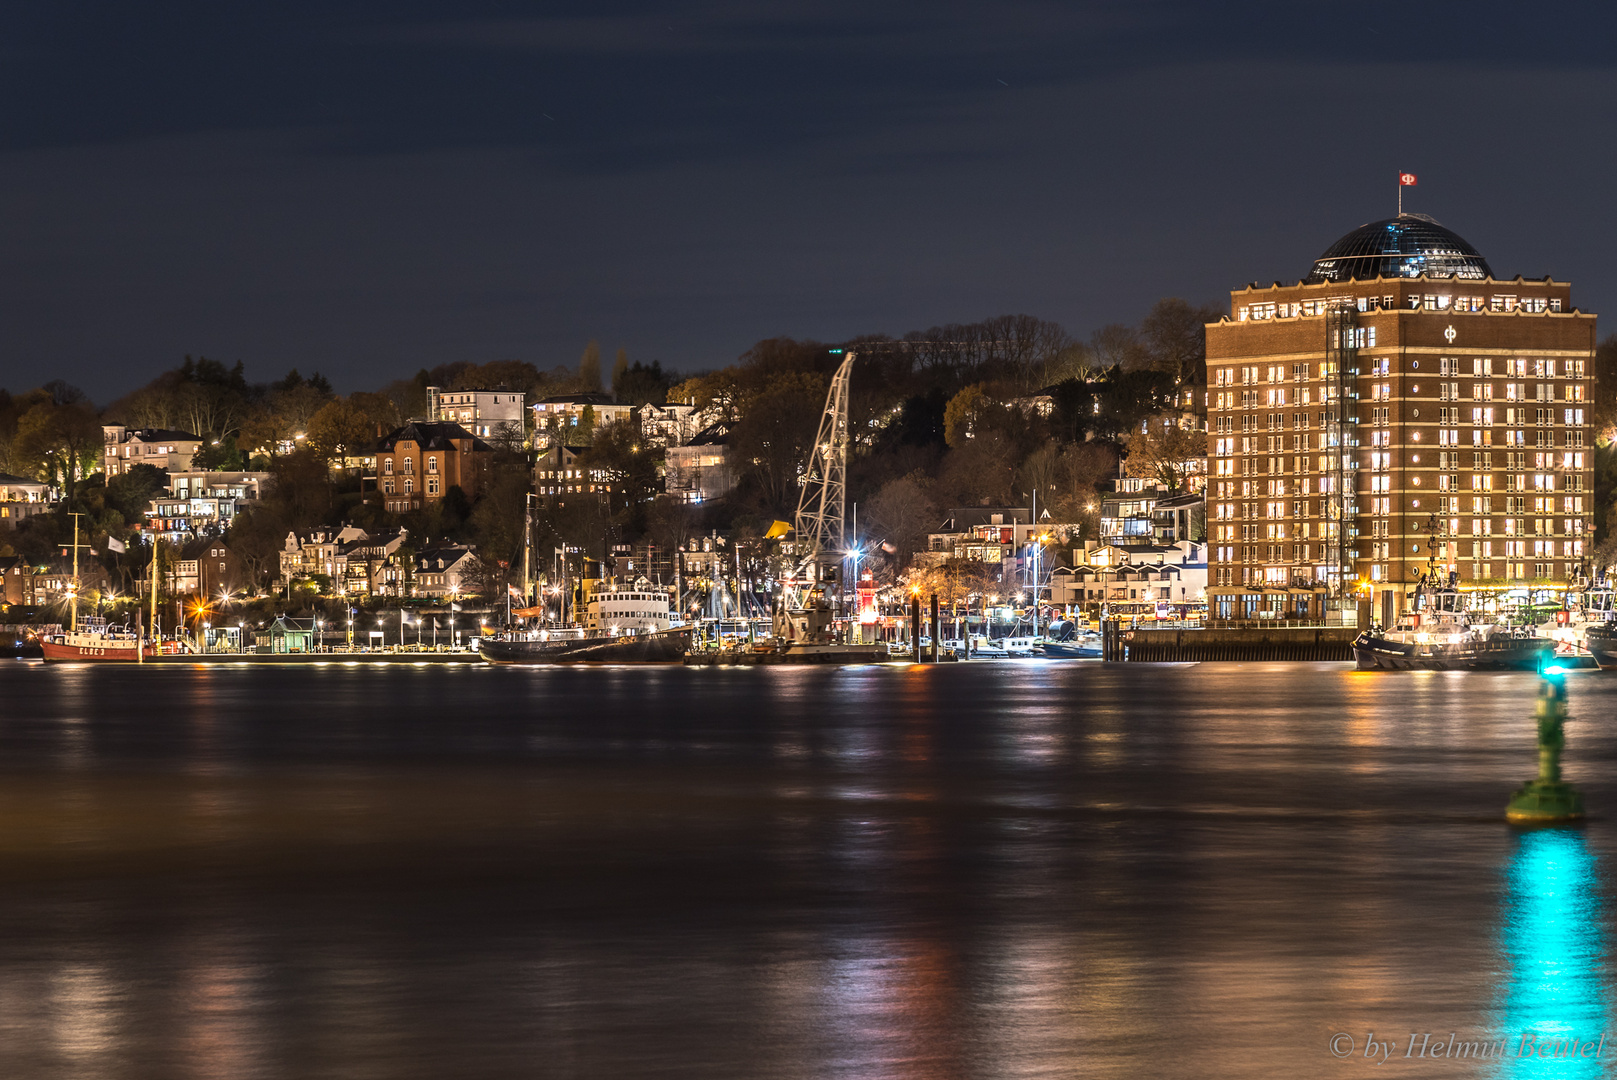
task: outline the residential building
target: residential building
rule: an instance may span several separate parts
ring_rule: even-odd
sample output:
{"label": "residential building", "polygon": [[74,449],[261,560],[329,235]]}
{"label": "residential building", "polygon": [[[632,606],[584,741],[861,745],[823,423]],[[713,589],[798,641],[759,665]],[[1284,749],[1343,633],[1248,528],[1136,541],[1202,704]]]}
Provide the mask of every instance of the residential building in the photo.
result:
{"label": "residential building", "polygon": [[16,521],[50,511],[52,504],[50,486],[45,483],[0,472],[0,521]]}
{"label": "residential building", "polygon": [[1201,539],[1205,526],[1205,499],[1201,493],[1194,491],[1170,492],[1159,484],[1138,478],[1128,477],[1116,481],[1114,491],[1101,497],[1100,540],[1102,544],[1123,545],[1155,544],[1167,545],[1188,539]]}
{"label": "residential building", "polygon": [[[30,588],[33,594],[32,604],[41,606],[67,603],[73,579],[73,561],[70,554],[52,559],[44,566],[35,568]],[[111,578],[97,560],[81,555],[78,568],[80,614],[95,610],[93,606],[96,598],[113,592]]]}
{"label": "residential building", "polygon": [[640,407],[640,423],[643,442],[648,445],[665,448],[680,446],[687,443],[697,434],[695,406],[687,403],[671,403],[662,405],[647,404]]}
{"label": "residential building", "polygon": [[1570,285],[1552,280],[1498,280],[1482,255],[1461,237],[1425,217],[1403,215],[1353,230],[1325,251],[1302,282],[1232,291],[1230,314],[1207,327],[1209,387],[1208,482],[1213,618],[1242,618],[1299,606],[1299,594],[1315,614],[1347,610],[1352,592],[1369,593],[1381,622],[1391,625],[1407,591],[1428,567],[1457,576],[1463,587],[1563,587],[1580,575],[1593,529],[1593,441],[1588,421],[1597,318],[1573,307]]}
{"label": "residential building", "polygon": [[414,555],[415,569],[412,585],[412,595],[436,599],[457,598],[466,595],[465,577],[476,564],[475,549],[470,546],[444,543],[425,547]]}
{"label": "residential building", "polygon": [[198,565],[197,572],[198,594],[210,604],[228,602],[230,598],[247,595],[254,590],[249,571],[238,555],[231,550],[228,536],[210,536],[202,539],[185,551],[193,553]]}
{"label": "residential building", "polygon": [[457,423],[479,438],[520,439],[524,436],[525,414],[525,393],[501,389],[471,389],[449,390],[428,386],[427,391],[429,421]]}
{"label": "residential building", "polygon": [[260,472],[186,472],[170,474],[168,492],[149,503],[145,526],[149,533],[172,543],[185,543],[194,538],[223,532],[247,505],[258,500],[271,474]]}
{"label": "residential building", "polygon": [[194,597],[205,595],[201,581],[201,568],[206,553],[210,548],[210,541],[216,551],[217,538],[195,539],[182,543],[174,553],[172,569],[165,582],[165,589],[175,596]]}
{"label": "residential building", "polygon": [[1098,615],[1103,608],[1107,617],[1188,620],[1201,619],[1205,613],[1207,581],[1207,545],[1188,539],[1165,545],[1116,546],[1090,541],[1073,550],[1071,566],[1059,566],[1050,573],[1050,603]]}
{"label": "residential building", "polygon": [[621,485],[614,470],[596,466],[587,466],[579,460],[589,449],[583,446],[567,446],[556,442],[537,454],[534,470],[534,487],[541,506],[548,507],[565,506],[569,498],[588,497],[609,504],[611,493]]}
{"label": "residential building", "polygon": [[665,456],[665,486],[668,494],[688,503],[702,503],[728,494],[736,485],[738,478],[729,447],[729,426],[721,423],[712,425],[695,435],[684,445],[668,447]]}
{"label": "residential building", "polygon": [[366,539],[367,533],[355,526],[344,526],[340,531],[321,529],[312,531],[304,537],[300,537],[294,532],[287,533],[280,556],[280,582],[284,583],[323,575],[335,583],[343,581],[345,575],[347,551],[355,544]]}
{"label": "residential building", "polygon": [[344,593],[380,596],[405,596],[413,569],[405,553],[401,554],[409,536],[408,529],[401,528],[389,533],[369,535],[354,529],[340,546],[339,555],[343,566],[342,589]]}
{"label": "residential building", "polygon": [[0,556],[0,602],[9,605],[34,605],[33,583],[35,568],[22,556]]}
{"label": "residential building", "polygon": [[201,437],[185,432],[154,428],[132,428],[122,425],[103,425],[104,442],[103,467],[107,479],[126,472],[136,464],[148,464],[170,473],[190,471],[194,454],[202,445]]}
{"label": "residential building", "polygon": [[1026,538],[1032,527],[1032,512],[1026,507],[967,507],[951,509],[937,531],[928,534],[928,550],[922,562],[937,562],[950,558],[971,558],[980,561],[999,562]]}
{"label": "residential building", "polygon": [[632,420],[633,406],[618,403],[606,393],[593,392],[581,394],[556,396],[543,399],[532,406],[534,422],[534,443],[537,448],[544,449],[556,442],[579,442],[578,430],[581,426],[598,428],[608,424],[626,422]]}
{"label": "residential building", "polygon": [[390,513],[418,512],[426,503],[441,500],[450,487],[459,487],[470,501],[476,498],[486,477],[493,448],[458,423],[411,421],[383,438],[377,446],[377,480],[382,501]]}
{"label": "residential building", "polygon": [[241,501],[254,501],[261,498],[272,482],[272,475],[267,472],[190,471],[186,472],[171,472],[168,479],[168,492],[178,497],[226,498]]}

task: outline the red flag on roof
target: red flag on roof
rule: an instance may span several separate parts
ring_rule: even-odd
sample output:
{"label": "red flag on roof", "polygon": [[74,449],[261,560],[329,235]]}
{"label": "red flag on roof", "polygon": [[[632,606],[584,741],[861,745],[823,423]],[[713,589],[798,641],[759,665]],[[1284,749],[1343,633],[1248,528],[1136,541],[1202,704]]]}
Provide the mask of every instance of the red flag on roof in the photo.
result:
{"label": "red flag on roof", "polygon": [[1402,186],[1416,186],[1417,182],[1416,174],[1404,172],[1399,174],[1399,184]]}

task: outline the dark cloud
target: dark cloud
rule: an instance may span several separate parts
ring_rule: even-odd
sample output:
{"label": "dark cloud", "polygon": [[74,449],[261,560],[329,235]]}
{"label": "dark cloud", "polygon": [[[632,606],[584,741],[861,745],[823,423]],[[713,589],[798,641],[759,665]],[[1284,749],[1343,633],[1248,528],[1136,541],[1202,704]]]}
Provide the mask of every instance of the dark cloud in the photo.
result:
{"label": "dark cloud", "polygon": [[328,3],[138,5],[73,2],[10,7],[0,18],[0,386],[27,383],[41,363],[109,398],[188,351],[244,360],[263,377],[290,365],[328,370],[349,386],[372,384],[445,359],[517,356],[568,363],[592,335],[685,369],[726,362],[758,337],[782,333],[831,339],[1021,310],[1060,320],[1077,332],[1136,316],[1160,294],[1206,300],[1254,278],[1295,277],[1338,233],[1391,211],[1395,169],[1422,174],[1412,200],[1477,243],[1500,272],[1571,277],[1583,305],[1597,308],[1617,285],[1600,249],[1612,131],[1611,11],[1540,17],[1505,4],[1209,5],[1202,3],[672,4]]}

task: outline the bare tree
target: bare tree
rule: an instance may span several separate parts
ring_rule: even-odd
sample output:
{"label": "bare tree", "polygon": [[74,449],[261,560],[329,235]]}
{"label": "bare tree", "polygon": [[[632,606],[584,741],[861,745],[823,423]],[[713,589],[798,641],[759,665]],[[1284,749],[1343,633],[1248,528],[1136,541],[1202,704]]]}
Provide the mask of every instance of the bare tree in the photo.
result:
{"label": "bare tree", "polygon": [[1158,480],[1170,491],[1176,491],[1188,477],[1197,463],[1205,459],[1207,446],[1205,434],[1181,426],[1175,414],[1158,414],[1145,421],[1144,429],[1133,432],[1126,439],[1126,470],[1129,476]]}

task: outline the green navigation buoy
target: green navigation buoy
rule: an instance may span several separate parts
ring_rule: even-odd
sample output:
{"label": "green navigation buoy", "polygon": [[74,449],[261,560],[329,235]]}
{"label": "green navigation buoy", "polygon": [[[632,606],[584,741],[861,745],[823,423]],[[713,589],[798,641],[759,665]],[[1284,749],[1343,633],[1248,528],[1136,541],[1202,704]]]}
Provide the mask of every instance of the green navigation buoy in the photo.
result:
{"label": "green navigation buoy", "polygon": [[1536,712],[1539,756],[1539,775],[1512,794],[1506,810],[1507,821],[1516,824],[1532,825],[1579,821],[1585,817],[1582,794],[1573,786],[1562,781],[1560,775],[1559,757],[1565,742],[1563,729],[1566,713],[1564,677],[1557,673],[1546,673],[1541,682]]}

